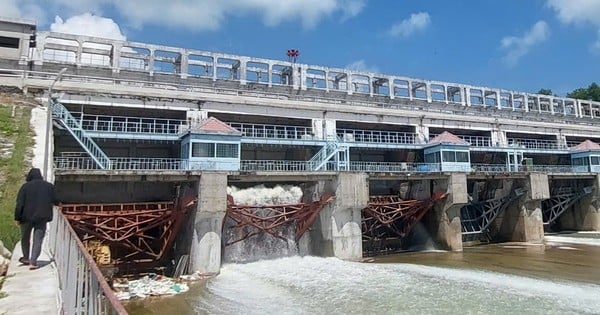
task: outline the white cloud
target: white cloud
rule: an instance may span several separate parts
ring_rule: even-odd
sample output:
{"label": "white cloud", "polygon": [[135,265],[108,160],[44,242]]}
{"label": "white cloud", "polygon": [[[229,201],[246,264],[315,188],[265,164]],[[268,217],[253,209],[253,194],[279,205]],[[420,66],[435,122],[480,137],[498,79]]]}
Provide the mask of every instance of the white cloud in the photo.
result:
{"label": "white cloud", "polygon": [[355,71],[364,72],[379,73],[379,69],[377,67],[368,65],[366,64],[365,60],[361,59],[353,62],[345,66],[345,68],[351,70]]}
{"label": "white cloud", "polygon": [[342,22],[343,21],[356,16],[363,10],[366,5],[367,0],[340,0],[339,5],[340,8],[343,14],[342,18]]}
{"label": "white cloud", "polygon": [[50,30],[54,32],[66,33],[78,35],[82,35],[112,39],[117,40],[126,40],[126,36],[121,31],[119,25],[109,18],[102,17],[88,13],[85,13],[80,15],[70,17],[65,21],[60,17],[56,15],[54,23],[50,24]]}
{"label": "white cloud", "polygon": [[547,0],[547,5],[556,11],[558,17],[560,21],[567,24],[572,23],[591,23],[597,26],[600,26],[600,1],[596,0]]}
{"label": "white cloud", "polygon": [[39,23],[45,21],[44,11],[41,6],[37,5],[35,0],[0,0],[0,16],[3,16],[15,18],[23,18],[36,21]]}
{"label": "white cloud", "polygon": [[394,37],[406,38],[419,31],[423,31],[431,24],[431,20],[430,15],[426,12],[417,13],[411,14],[410,18],[401,21],[395,24],[389,29],[388,34]]}
{"label": "white cloud", "polygon": [[597,38],[591,46],[591,50],[596,53],[600,53],[600,1],[596,0],[547,0],[547,6],[555,10],[558,18],[562,23],[567,24],[585,25],[590,24],[597,28],[598,32]]}
{"label": "white cloud", "polygon": [[306,28],[313,28],[323,19],[334,14],[340,14],[343,20],[357,15],[363,10],[367,0],[229,0],[184,0],[170,1],[167,6],[164,0],[22,0],[0,0],[0,7],[5,15],[9,14],[15,17],[24,17],[27,5],[33,4],[38,8],[43,7],[46,12],[60,12],[69,16],[89,12],[101,15],[105,9],[116,9],[126,22],[140,27],[146,24],[164,25],[171,27],[184,27],[192,31],[211,30],[219,29],[228,17],[257,16],[267,25],[272,26],[291,21],[300,23]]}
{"label": "white cloud", "polygon": [[532,28],[525,33],[521,37],[509,36],[502,38],[501,43],[501,48],[507,51],[507,52],[503,59],[510,66],[516,65],[520,59],[528,53],[534,46],[543,42],[549,37],[550,31],[546,22],[542,21],[539,21],[533,25]]}

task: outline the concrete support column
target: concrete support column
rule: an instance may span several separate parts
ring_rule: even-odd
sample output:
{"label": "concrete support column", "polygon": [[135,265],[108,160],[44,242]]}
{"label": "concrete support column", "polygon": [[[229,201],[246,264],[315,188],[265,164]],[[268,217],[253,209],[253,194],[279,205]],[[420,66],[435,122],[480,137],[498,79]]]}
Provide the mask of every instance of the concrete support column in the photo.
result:
{"label": "concrete support column", "polygon": [[336,121],[332,119],[313,119],[312,124],[314,139],[321,140],[332,140],[336,139],[337,135],[336,125]]}
{"label": "concrete support column", "polygon": [[596,175],[594,179],[594,191],[590,194],[583,197],[573,205],[572,210],[568,210],[559,217],[559,224],[562,230],[591,231],[600,231],[600,175]]}
{"label": "concrete support column", "polygon": [[221,262],[221,252],[222,246],[221,241],[223,220],[225,216],[227,207],[227,174],[215,172],[203,172],[198,184],[198,199],[196,213],[192,216],[194,224],[191,237],[192,239],[190,253],[190,271],[197,271],[202,273],[215,274],[219,273]]}
{"label": "concrete support column", "polygon": [[498,237],[500,241],[516,241],[523,242],[542,243],[544,235],[542,212],[542,201],[546,199],[550,198],[549,184],[547,174],[537,174],[530,174],[525,180],[524,186],[527,190],[527,193],[515,203],[507,208],[504,213],[498,216],[497,220],[500,220]]}
{"label": "concrete support column", "polygon": [[491,133],[491,138],[492,146],[500,146],[504,147],[508,145],[506,134],[506,132],[502,130],[492,130]]}
{"label": "concrete support column", "polygon": [[368,205],[369,199],[369,192],[367,180],[367,175],[363,173],[340,173],[335,184],[335,201],[321,212],[321,219],[324,244],[331,243],[327,247],[331,247],[333,256],[341,259],[350,260],[358,260],[362,258],[362,237],[361,222],[362,218],[361,211]]}
{"label": "concrete support column", "polygon": [[447,192],[448,196],[444,200],[437,202],[433,209],[428,212],[423,221],[430,235],[436,244],[445,249],[455,251],[462,251],[463,248],[462,239],[460,213],[460,208],[468,202],[467,183],[466,174],[462,173],[454,173],[443,179],[437,179],[433,181],[432,193],[443,192]]}
{"label": "concrete support column", "polygon": [[187,79],[189,70],[188,69],[188,65],[189,61],[188,60],[188,52],[184,50],[183,49],[180,53],[179,63],[178,67],[178,71],[180,75],[181,79]]}
{"label": "concrete support column", "polygon": [[429,139],[429,128],[428,126],[418,125],[416,126],[415,127],[415,131],[417,135],[417,137],[416,142],[419,144],[424,144],[428,143]]}
{"label": "concrete support column", "polygon": [[120,64],[121,52],[123,45],[121,42],[116,42],[112,44],[112,55],[110,58],[110,62],[112,69],[113,74],[119,73],[120,71]]}
{"label": "concrete support column", "polygon": [[239,62],[237,69],[238,75],[240,82],[241,85],[245,85],[247,82],[246,77],[247,79],[247,64],[249,60],[248,58],[239,58],[241,59],[237,61]]}

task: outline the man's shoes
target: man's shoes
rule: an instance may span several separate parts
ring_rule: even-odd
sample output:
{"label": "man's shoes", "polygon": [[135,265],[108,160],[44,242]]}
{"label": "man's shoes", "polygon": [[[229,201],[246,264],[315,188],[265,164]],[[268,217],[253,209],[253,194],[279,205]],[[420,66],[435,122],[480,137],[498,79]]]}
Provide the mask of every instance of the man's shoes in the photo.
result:
{"label": "man's shoes", "polygon": [[35,270],[40,268],[40,266],[38,265],[32,264],[29,266],[29,270]]}
{"label": "man's shoes", "polygon": [[29,265],[30,263],[29,259],[22,257],[18,259],[19,262],[24,265]]}

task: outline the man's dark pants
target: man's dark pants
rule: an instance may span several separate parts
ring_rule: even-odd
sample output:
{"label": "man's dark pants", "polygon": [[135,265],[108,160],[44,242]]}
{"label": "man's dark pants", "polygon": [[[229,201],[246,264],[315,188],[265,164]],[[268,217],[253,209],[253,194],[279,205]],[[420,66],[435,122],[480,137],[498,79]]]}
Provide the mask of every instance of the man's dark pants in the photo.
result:
{"label": "man's dark pants", "polygon": [[[29,260],[31,265],[37,265],[37,260],[41,252],[42,243],[45,235],[46,228],[47,222],[40,222],[36,223],[32,222],[24,222],[20,224],[21,232],[21,245],[23,253],[23,257]],[[31,255],[30,254],[30,239],[32,229],[34,234]]]}

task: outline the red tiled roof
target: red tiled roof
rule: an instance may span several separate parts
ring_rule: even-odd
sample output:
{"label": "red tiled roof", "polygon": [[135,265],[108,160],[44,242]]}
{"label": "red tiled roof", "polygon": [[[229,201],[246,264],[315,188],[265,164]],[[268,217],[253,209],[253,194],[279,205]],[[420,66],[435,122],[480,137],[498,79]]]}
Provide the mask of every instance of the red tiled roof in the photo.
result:
{"label": "red tiled roof", "polygon": [[450,132],[445,131],[432,139],[431,139],[428,144],[445,143],[457,144],[464,145],[469,145],[469,143],[463,140]]}
{"label": "red tiled roof", "polygon": [[574,147],[570,148],[571,150],[576,151],[581,151],[596,150],[600,150],[600,145],[590,140],[586,140]]}
{"label": "red tiled roof", "polygon": [[196,131],[206,132],[213,133],[239,133],[239,131],[214,117],[209,117],[209,118],[201,121],[198,125],[193,128]]}

